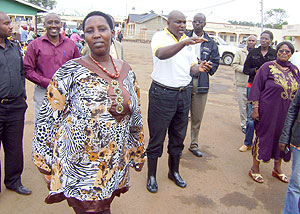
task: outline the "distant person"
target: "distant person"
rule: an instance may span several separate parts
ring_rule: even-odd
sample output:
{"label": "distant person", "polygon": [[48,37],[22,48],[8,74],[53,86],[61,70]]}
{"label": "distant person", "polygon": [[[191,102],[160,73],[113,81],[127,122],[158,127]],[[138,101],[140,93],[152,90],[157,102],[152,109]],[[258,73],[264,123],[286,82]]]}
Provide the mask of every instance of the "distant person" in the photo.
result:
{"label": "distant person", "polygon": [[249,176],[255,181],[262,184],[264,180],[260,172],[260,162],[268,162],[272,159],[274,159],[274,167],[272,171],[272,176],[285,183],[288,183],[288,179],[281,169],[281,163],[283,159],[286,162],[290,160],[291,154],[290,152],[285,153],[279,150],[279,140],[290,104],[295,96],[300,82],[299,69],[288,60],[294,52],[294,48],[292,44],[288,42],[281,42],[276,46],[277,56],[276,60],[264,63],[258,71],[255,77],[248,99],[252,104],[252,112],[251,116],[255,124],[255,132],[256,136],[252,150],[253,162],[251,169],[249,171]]}
{"label": "distant person", "polygon": [[30,44],[30,42],[32,42],[35,38],[36,37],[34,33],[34,28],[33,27],[29,27],[29,31],[27,39],[27,43]]}
{"label": "distant person", "polygon": [[66,32],[66,35],[69,39],[72,33],[71,29],[69,27]]}
{"label": "distant person", "polygon": [[282,152],[288,152],[288,150],[292,150],[292,171],[286,194],[283,212],[283,214],[292,214],[299,213],[299,209],[300,187],[300,134],[299,136],[300,130],[300,113],[299,115],[300,107],[300,86],[288,110],[287,117],[286,117],[283,129],[281,136],[279,140],[279,147]]}
{"label": "distant person", "polygon": [[[266,30],[261,33],[260,38],[260,46],[257,48],[252,49],[247,56],[246,60],[244,64],[243,72],[247,75],[249,75],[247,89],[247,98],[249,95],[254,79],[255,76],[260,67],[266,62],[271,61],[276,59],[276,50],[275,50],[269,46],[272,42],[273,38],[273,33],[267,30]],[[247,146],[247,150],[251,150],[254,132],[254,122],[251,117],[252,109],[252,103],[248,103],[248,110],[246,126],[246,132],[244,141],[244,145]],[[243,147],[241,151],[245,151],[245,147]]]}
{"label": "distant person", "polygon": [[35,86],[33,98],[34,110],[34,118],[36,119],[46,92],[46,89],[53,75],[63,64],[71,59],[80,57],[79,51],[76,45],[73,41],[68,38],[64,37],[60,34],[61,22],[60,18],[57,14],[53,13],[46,14],[44,25],[46,29],[46,34],[43,36],[36,39],[29,44],[25,57],[24,62],[25,74],[26,78],[36,84]]}
{"label": "distant person", "polygon": [[25,44],[26,44],[28,35],[28,31],[26,26],[22,26],[22,28],[20,36],[20,41],[23,47]]}
{"label": "distant person", "polygon": [[120,30],[117,36],[118,41],[121,42],[122,42],[123,36],[122,30],[121,32]]}
{"label": "distant person", "polygon": [[[241,128],[242,132],[246,134],[247,109],[248,102],[247,101],[247,91],[248,79],[248,75],[244,74],[243,71],[245,61],[248,54],[250,50],[251,50],[256,47],[255,46],[257,42],[257,40],[256,36],[252,35],[250,35],[247,39],[247,44],[244,48],[239,50],[235,55],[232,65],[233,68],[235,72],[235,84],[237,92],[237,98],[239,107],[241,123]],[[238,149],[242,152],[247,151],[249,145],[244,145],[243,143],[243,146]]]}
{"label": "distant person", "polygon": [[61,35],[65,36],[66,38],[66,31],[64,27],[61,33]]}
{"label": "distant person", "polygon": [[73,32],[71,36],[70,37],[70,38],[77,46],[80,52],[81,51],[83,47],[84,46],[80,43],[85,40],[81,38],[78,33],[77,29],[73,29],[72,32]]}
{"label": "distant person", "polygon": [[193,26],[193,30],[186,34],[190,37],[194,36],[197,37],[204,38],[209,41],[205,42],[199,43],[195,45],[195,53],[198,58],[200,62],[206,62],[212,64],[211,69],[199,73],[194,75],[192,80],[193,86],[191,105],[190,111],[191,113],[191,143],[189,149],[194,155],[198,157],[202,157],[202,153],[199,149],[198,138],[199,133],[201,124],[203,117],[208,95],[209,87],[209,75],[212,76],[217,71],[219,64],[220,58],[217,44],[215,42],[203,29],[206,24],[206,19],[205,15],[201,13],[197,13],[194,17],[192,22]]}
{"label": "distant person", "polygon": [[[113,58],[109,54],[113,34],[112,21],[108,15],[98,11],[94,11],[88,14],[83,21],[85,39],[90,49],[90,55],[84,56],[78,59],[71,60],[64,64],[54,75],[48,87],[48,92],[45,98],[37,121],[33,143],[33,161],[42,174],[51,175],[50,190],[45,202],[51,204],[66,200],[77,214],[109,214],[111,204],[115,196],[119,196],[129,190],[129,172],[131,167],[137,171],[141,171],[144,163],[143,122],[141,115],[139,86],[136,77],[129,64],[125,61]],[[124,207],[117,208],[125,212]],[[97,42],[101,38],[101,45]]]}
{"label": "distant person", "polygon": [[[23,171],[24,158],[23,157],[23,137],[25,114],[27,108],[25,86],[25,81],[22,56],[16,43],[10,42],[7,38],[12,35],[13,29],[9,16],[0,10],[0,76],[1,74],[0,83],[0,146],[3,145],[4,153],[4,170],[5,175],[4,180],[4,184],[7,189],[11,190],[23,195],[27,195],[32,194],[30,190],[22,185],[21,179],[21,175]],[[1,180],[1,166],[0,168],[0,182]],[[1,182],[0,184],[0,193],[1,191]]]}
{"label": "distant person", "polygon": [[158,158],[162,156],[164,146],[163,144],[168,131],[168,151],[169,156],[168,161],[169,169],[168,178],[172,180],[178,187],[185,188],[187,184],[182,178],[179,173],[179,169],[180,157],[184,146],[183,142],[186,135],[186,131],[188,123],[188,115],[191,99],[191,89],[189,86],[192,79],[192,75],[212,69],[211,64],[204,62],[199,64],[194,52],[193,45],[207,40],[204,38],[194,37],[188,38],[184,33],[186,29],[186,17],[182,12],[174,10],[170,12],[168,16],[167,27],[162,31],[157,32],[153,35],[151,43],[153,58],[153,71],[151,75],[152,81],[149,91],[148,124],[150,137],[148,146],[146,151],[148,160],[148,169],[147,190],[152,193],[158,192],[158,186],[156,180],[157,163]]}

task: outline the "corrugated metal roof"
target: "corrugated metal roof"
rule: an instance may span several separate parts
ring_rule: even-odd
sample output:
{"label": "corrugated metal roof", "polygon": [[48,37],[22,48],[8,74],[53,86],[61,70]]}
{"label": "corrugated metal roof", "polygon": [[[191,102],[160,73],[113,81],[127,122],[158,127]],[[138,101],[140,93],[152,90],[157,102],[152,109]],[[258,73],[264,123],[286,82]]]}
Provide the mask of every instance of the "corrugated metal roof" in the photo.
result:
{"label": "corrugated metal roof", "polygon": [[20,3],[36,9],[37,9],[38,12],[48,12],[48,10],[44,8],[28,2],[23,0],[14,0],[12,1],[19,2]]}
{"label": "corrugated metal roof", "polygon": [[129,22],[142,23],[157,17],[160,16],[164,18],[164,19],[168,19],[164,16],[162,16],[152,12],[151,13],[137,14],[129,14],[128,16]]}

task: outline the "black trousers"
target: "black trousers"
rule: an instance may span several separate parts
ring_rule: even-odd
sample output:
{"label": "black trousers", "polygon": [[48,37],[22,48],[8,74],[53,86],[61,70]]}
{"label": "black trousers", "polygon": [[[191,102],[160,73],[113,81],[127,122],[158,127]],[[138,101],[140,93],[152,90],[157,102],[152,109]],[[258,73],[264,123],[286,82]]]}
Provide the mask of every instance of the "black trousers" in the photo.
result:
{"label": "black trousers", "polygon": [[168,146],[168,153],[172,155],[180,155],[184,147],[183,143],[185,138],[188,122],[188,114],[190,106],[191,100],[191,92],[193,88],[189,87],[181,91],[171,90],[156,84],[157,83],[152,83],[149,92],[148,119],[148,124],[150,137],[148,146],[146,152],[148,157],[151,158],[161,157],[163,150],[163,144],[168,130],[169,141]]}
{"label": "black trousers", "polygon": [[[11,189],[15,189],[21,185],[21,176],[23,169],[23,139],[24,121],[24,117],[27,105],[23,97],[19,97],[15,99],[15,100],[8,104],[4,104],[0,103],[0,149],[2,142],[5,156],[4,158],[5,166],[4,170],[5,174],[4,182],[5,186]],[[0,171],[0,179],[1,177],[1,169]]]}

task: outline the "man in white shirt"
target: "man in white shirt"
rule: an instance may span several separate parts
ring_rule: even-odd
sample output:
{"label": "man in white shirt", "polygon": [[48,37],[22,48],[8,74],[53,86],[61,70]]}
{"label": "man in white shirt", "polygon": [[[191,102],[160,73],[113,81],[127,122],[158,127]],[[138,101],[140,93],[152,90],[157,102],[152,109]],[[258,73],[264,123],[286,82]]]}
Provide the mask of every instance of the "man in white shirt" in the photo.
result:
{"label": "man in white shirt", "polygon": [[211,69],[211,64],[203,63],[199,64],[194,50],[193,45],[206,40],[202,38],[195,37],[189,38],[184,34],[186,27],[186,19],[183,13],[179,11],[172,11],[168,16],[167,28],[154,34],[151,44],[153,56],[153,71],[151,76],[153,80],[149,92],[148,120],[148,124],[150,136],[148,147],[146,151],[148,159],[148,173],[147,190],[153,193],[157,192],[156,171],[158,157],[161,157],[163,150],[163,143],[168,130],[169,140],[168,146],[169,160],[169,170],[168,177],[175,182],[175,184],[183,188],[186,187],[186,183],[181,177],[179,173],[179,164],[180,156],[184,147],[183,143],[186,133],[188,121],[188,115],[191,99],[191,90],[190,83],[192,79],[191,75]]}

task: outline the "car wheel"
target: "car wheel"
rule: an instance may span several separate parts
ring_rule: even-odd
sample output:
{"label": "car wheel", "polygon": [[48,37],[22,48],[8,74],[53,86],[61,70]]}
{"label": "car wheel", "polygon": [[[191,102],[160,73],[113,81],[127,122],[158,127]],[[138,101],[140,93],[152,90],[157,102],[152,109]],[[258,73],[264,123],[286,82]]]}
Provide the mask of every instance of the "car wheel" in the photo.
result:
{"label": "car wheel", "polygon": [[231,65],[233,61],[233,55],[231,54],[225,54],[223,57],[223,63],[226,65]]}

